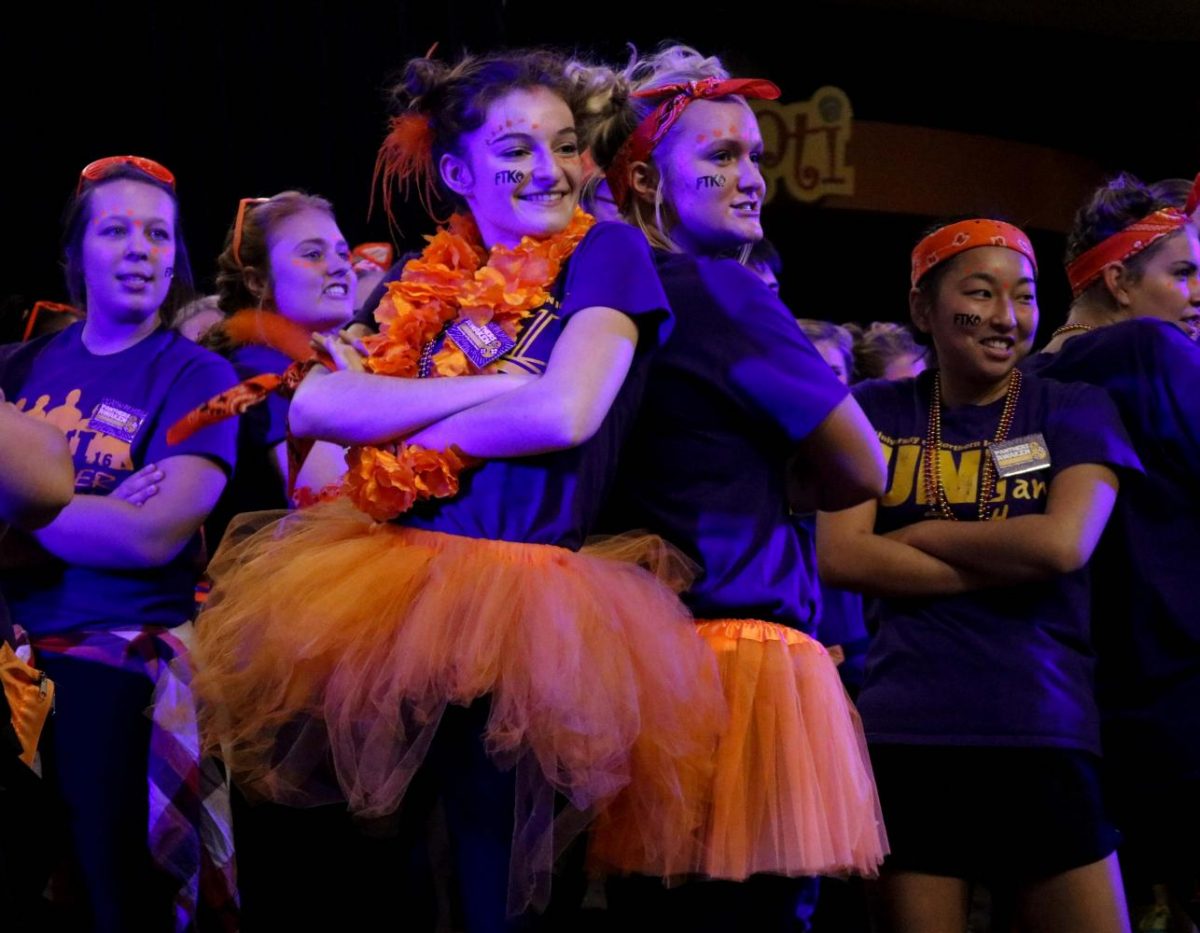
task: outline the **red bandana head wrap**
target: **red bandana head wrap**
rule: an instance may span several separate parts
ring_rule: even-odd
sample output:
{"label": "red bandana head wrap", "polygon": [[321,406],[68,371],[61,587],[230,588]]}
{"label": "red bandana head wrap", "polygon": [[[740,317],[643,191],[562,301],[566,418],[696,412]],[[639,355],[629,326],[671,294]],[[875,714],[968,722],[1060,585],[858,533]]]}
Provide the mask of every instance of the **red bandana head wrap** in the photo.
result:
{"label": "red bandana head wrap", "polygon": [[1067,264],[1066,271],[1073,295],[1077,298],[1100,277],[1109,264],[1126,261],[1162,239],[1184,228],[1200,203],[1200,175],[1197,175],[1182,212],[1174,207],[1157,210],[1098,243]]}
{"label": "red bandana head wrap", "polygon": [[619,148],[606,174],[617,205],[623,208],[630,192],[628,174],[630,166],[636,162],[645,162],[690,104],[697,100],[736,96],[754,99],[774,100],[780,96],[780,89],[773,83],[764,79],[722,79],[712,77],[697,81],[658,86],[637,91],[632,96],[639,98],[666,96],[664,100],[638,124],[632,135]]}
{"label": "red bandana head wrap", "polygon": [[936,266],[961,252],[980,247],[996,246],[1008,248],[1025,256],[1030,261],[1036,276],[1037,268],[1036,258],[1027,235],[1016,226],[1000,221],[985,219],[971,219],[950,224],[934,231],[919,242],[912,252],[911,284],[914,288],[923,276]]}

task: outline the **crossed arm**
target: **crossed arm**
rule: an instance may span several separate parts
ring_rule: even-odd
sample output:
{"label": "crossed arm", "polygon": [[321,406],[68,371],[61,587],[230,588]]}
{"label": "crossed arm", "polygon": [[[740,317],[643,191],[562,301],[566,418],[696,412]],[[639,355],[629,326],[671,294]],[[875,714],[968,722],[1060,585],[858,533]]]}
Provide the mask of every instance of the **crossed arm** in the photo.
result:
{"label": "crossed arm", "polygon": [[817,548],[821,575],[825,582],[872,595],[902,597],[944,595],[988,587],[1043,580],[1079,569],[1088,562],[1112,511],[1118,488],[1118,476],[1108,467],[1096,464],[1080,464],[1061,471],[1050,484],[1045,513],[997,521],[981,522],[920,521],[884,536],[874,534],[877,501],[838,512],[820,512],[817,525]]}
{"label": "crossed arm", "polygon": [[481,378],[401,379],[348,370],[325,374],[312,373],[295,394],[288,417],[297,436],[314,437],[343,444],[379,444],[403,438],[430,449],[444,449],[454,443],[471,455],[488,458],[523,456],[576,446],[596,432],[628,372],[637,342],[637,330],[632,318],[611,308],[595,307],[579,310],[567,321],[541,376],[502,374]]}
{"label": "crossed arm", "polygon": [[123,489],[107,496],[75,495],[55,520],[33,534],[45,550],[70,564],[106,569],[143,569],[161,566],[173,559],[193,536],[216,503],[227,480],[223,469],[212,461],[197,455],[178,455],[148,466],[128,479]]}

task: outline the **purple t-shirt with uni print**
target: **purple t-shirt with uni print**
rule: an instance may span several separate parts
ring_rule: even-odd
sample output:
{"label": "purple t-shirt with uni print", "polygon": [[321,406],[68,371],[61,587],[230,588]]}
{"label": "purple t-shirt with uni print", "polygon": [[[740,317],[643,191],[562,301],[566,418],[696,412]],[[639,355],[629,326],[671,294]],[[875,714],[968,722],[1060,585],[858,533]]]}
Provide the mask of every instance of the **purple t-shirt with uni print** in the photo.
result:
{"label": "purple t-shirt with uni print", "polygon": [[[83,324],[76,324],[59,334],[0,353],[0,386],[17,407],[58,427],[67,436],[76,472],[76,495],[107,495],[129,475],[149,463],[180,455],[202,456],[231,472],[235,461],[237,419],[203,429],[175,447],[166,444],[166,430],[185,413],[238,381],[229,362],[163,327],[133,346],[111,355],[94,355],[82,343]],[[34,633],[42,634],[79,628],[130,625],[177,625],[190,618],[202,544],[198,533],[171,562],[162,567],[140,570],[99,569],[53,560],[45,567],[6,574],[0,580],[14,621]]]}
{"label": "purple t-shirt with uni print", "polygon": [[[882,600],[881,625],[868,653],[864,685],[858,703],[869,741],[908,744],[1069,747],[1099,753],[1098,717],[1093,692],[1094,658],[1090,643],[1088,568],[1040,582],[996,587],[959,595]],[[1042,434],[1049,452],[1050,467],[997,481],[990,509],[993,522],[1044,512],[1050,485],[1059,472],[1078,464],[1104,464],[1126,473],[1140,468],[1113,404],[1102,390],[1025,376],[1008,438]],[[930,512],[920,468],[929,415],[933,372],[912,380],[867,382],[853,392],[877,431],[888,461],[888,487],[878,507],[876,532],[882,534],[926,519]],[[962,521],[976,520],[984,443],[994,436],[1004,404],[1003,399],[987,405],[943,408],[940,476],[955,515]]]}
{"label": "purple t-shirt with uni print", "polygon": [[1195,584],[1200,558],[1200,348],[1173,324],[1143,318],[1110,326],[1069,339],[1058,353],[1036,355],[1028,366],[1046,377],[1084,382],[1105,388],[1118,408],[1146,473],[1123,484],[1114,515],[1094,559],[1094,626],[1098,657],[1097,679],[1104,724],[1106,753],[1128,762],[1149,783],[1160,777],[1200,779],[1200,615]]}
{"label": "purple t-shirt with uni print", "polygon": [[[638,347],[629,374],[596,435],[575,448],[530,457],[492,460],[463,474],[459,495],[451,500],[427,500],[399,519],[403,525],[471,537],[556,545],[577,550],[587,537],[612,478],[617,451],[638,406],[650,353],[671,333],[671,314],[642,233],[624,224],[598,223],[575,250],[551,291],[551,301],[527,321],[506,359],[524,372],[543,373],[555,343],[573,314],[589,307],[608,307],[629,315],[638,324]],[[519,431],[519,417],[512,428]]]}
{"label": "purple t-shirt with uni print", "polygon": [[701,574],[683,598],[698,618],[759,618],[812,632],[816,603],[815,572],[786,503],[785,466],[800,444],[848,394],[782,304],[749,270],[732,260],[657,253],[656,259],[662,282],[677,317],[675,333],[654,359],[643,407],[620,464],[618,486],[606,509],[603,530],[649,529],[672,542],[700,564]]}

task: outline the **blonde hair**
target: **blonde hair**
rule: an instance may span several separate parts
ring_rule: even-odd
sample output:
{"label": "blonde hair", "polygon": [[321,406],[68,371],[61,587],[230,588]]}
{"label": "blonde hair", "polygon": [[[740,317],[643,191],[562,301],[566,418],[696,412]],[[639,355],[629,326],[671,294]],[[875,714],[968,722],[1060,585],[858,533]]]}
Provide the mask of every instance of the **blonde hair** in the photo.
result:
{"label": "blonde hair", "polygon": [[[636,50],[632,50],[630,62],[620,71],[574,62],[574,67],[590,75],[596,100],[604,102],[582,138],[597,164],[605,170],[611,165],[619,149],[660,102],[654,98],[639,98],[632,96],[637,90],[712,78],[725,79],[730,76],[718,58],[705,56],[693,48],[683,45],[668,45],[644,59],[639,59]],[[664,169],[650,156],[657,179],[652,201],[634,197],[624,212],[628,221],[639,227],[653,247],[676,252],[682,251],[669,232],[677,220],[671,207],[664,199]],[[600,110],[611,111],[607,116],[598,115]]]}

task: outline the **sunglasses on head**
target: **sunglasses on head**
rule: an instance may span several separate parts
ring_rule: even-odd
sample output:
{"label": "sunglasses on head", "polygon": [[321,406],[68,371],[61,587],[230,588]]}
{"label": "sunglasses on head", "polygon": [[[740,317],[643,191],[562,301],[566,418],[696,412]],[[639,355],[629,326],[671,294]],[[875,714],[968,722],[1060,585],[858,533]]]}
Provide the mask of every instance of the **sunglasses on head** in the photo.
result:
{"label": "sunglasses on head", "polygon": [[260,198],[240,198],[231,245],[232,257],[239,268],[245,268],[240,252],[242,242],[245,217],[250,208],[266,202],[271,199],[258,197]]}
{"label": "sunglasses on head", "polygon": [[35,334],[40,313],[55,314],[62,314],[70,316],[74,321],[82,318],[81,311],[70,305],[48,301],[37,301],[26,314],[26,323],[22,337],[22,342],[28,342]]}
{"label": "sunglasses on head", "polygon": [[391,267],[394,257],[394,250],[391,244],[383,242],[367,242],[354,247],[351,253],[352,260],[357,270],[360,265],[368,265],[385,272]]}
{"label": "sunglasses on head", "polygon": [[174,192],[175,188],[175,178],[172,172],[159,163],[147,158],[133,155],[122,155],[102,158],[90,163],[81,171],[76,194],[81,192],[85,183],[94,183],[104,178],[114,170],[126,165],[136,168],[166,185]]}

